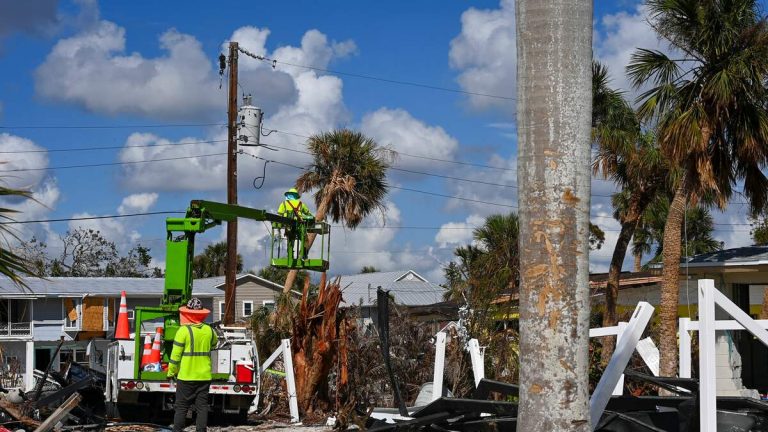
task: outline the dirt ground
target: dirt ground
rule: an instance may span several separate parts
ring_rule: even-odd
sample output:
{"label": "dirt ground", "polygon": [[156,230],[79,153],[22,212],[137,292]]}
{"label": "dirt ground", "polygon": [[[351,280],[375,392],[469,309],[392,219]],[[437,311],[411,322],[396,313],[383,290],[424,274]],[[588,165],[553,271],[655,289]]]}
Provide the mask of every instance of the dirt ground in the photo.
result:
{"label": "dirt ground", "polygon": [[[241,432],[264,431],[297,432],[324,432],[331,431],[333,428],[322,426],[311,426],[293,425],[275,422],[265,422],[265,423],[258,425],[229,426],[223,427],[208,427],[208,432]],[[194,426],[189,426],[184,432],[194,432],[195,430]]]}
{"label": "dirt ground", "polygon": [[[332,427],[320,426],[315,426],[293,425],[280,422],[268,421],[261,424],[255,425],[227,426],[208,426],[208,432],[241,432],[264,431],[297,432],[327,432],[332,430]],[[185,429],[185,432],[194,432],[195,430],[194,426],[190,426]]]}

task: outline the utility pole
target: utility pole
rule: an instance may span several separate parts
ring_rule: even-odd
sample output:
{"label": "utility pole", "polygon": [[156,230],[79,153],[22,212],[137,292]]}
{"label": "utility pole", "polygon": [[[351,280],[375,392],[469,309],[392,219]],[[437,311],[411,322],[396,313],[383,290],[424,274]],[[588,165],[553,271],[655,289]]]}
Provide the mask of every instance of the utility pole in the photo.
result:
{"label": "utility pole", "polygon": [[[238,65],[238,42],[229,42],[229,72],[228,95],[228,123],[227,184],[227,204],[237,204],[237,118],[238,114],[237,105]],[[237,256],[237,218],[227,222],[227,256],[225,274],[225,295],[223,323],[230,326],[234,321],[236,290]]]}

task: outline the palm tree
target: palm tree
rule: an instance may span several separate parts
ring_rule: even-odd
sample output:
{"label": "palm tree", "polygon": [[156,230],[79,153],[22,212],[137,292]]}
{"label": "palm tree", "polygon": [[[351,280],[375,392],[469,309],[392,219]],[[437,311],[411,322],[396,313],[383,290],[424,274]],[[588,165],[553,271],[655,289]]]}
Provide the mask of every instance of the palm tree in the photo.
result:
{"label": "palm tree", "polygon": [[[204,278],[208,277],[221,276],[225,274],[227,257],[227,243],[223,241],[208,245],[201,254],[194,257],[193,262],[193,274],[195,278]],[[237,272],[241,272],[243,268],[243,261],[242,257],[239,253],[237,256]]]}
{"label": "palm tree", "polygon": [[[450,263],[443,269],[447,283],[446,299],[462,304],[468,304],[473,311],[483,312],[490,317],[494,314],[488,312],[492,301],[498,298],[502,291],[516,292],[519,278],[519,221],[516,213],[498,214],[487,217],[482,225],[473,230],[474,244],[456,248],[454,254],[458,259]],[[489,323],[476,321],[475,324],[482,326]]]}
{"label": "palm tree", "polygon": [[520,273],[520,328],[521,336],[519,430],[591,431],[588,404],[588,336],[589,304],[588,263],[589,241],[591,88],[592,22],[592,0],[551,1],[519,0],[516,4],[517,55],[518,183],[519,187]]}
{"label": "palm tree", "polygon": [[[713,238],[714,222],[710,212],[706,207],[697,206],[687,209],[684,216],[684,226],[681,232],[681,256],[688,257],[715,251],[722,249],[722,244]],[[635,248],[650,252],[652,247],[655,246],[654,256],[649,260],[650,264],[662,263],[664,252],[664,230],[669,210],[669,197],[663,197],[651,204],[645,213],[641,222],[642,230],[635,240]]]}
{"label": "palm tree", "polygon": [[674,193],[664,231],[663,277],[661,298],[660,373],[665,376],[674,376],[677,372],[677,322],[681,227],[687,202],[695,205],[704,195],[710,194],[721,208],[726,206],[737,181],[744,181],[744,192],[754,209],[762,208],[767,199],[768,181],[761,171],[768,159],[768,114],[765,103],[767,93],[765,83],[768,76],[768,32],[756,0],[648,0],[647,5],[651,24],[659,36],[669,42],[677,52],[672,58],[663,52],[646,49],[636,49],[626,70],[636,88],[651,87],[640,95],[638,112],[642,119],[658,124],[660,146],[673,166]]}
{"label": "palm tree", "polygon": [[[622,226],[611,258],[605,292],[605,308],[602,325],[606,327],[615,326],[618,320],[616,308],[622,267],[631,240],[647,206],[662,191],[667,170],[653,134],[641,132],[639,120],[631,106],[624,98],[622,94],[609,86],[607,68],[598,62],[593,62],[592,71],[593,111],[593,140],[597,146],[593,163],[593,173],[613,180],[622,189],[612,197],[614,216]],[[602,350],[602,363],[606,365],[613,352],[616,341],[612,338],[604,338]]]}
{"label": "palm tree", "polygon": [[[347,228],[354,229],[370,214],[376,210],[385,211],[384,200],[388,191],[386,173],[395,155],[393,151],[380,146],[372,139],[360,133],[346,129],[342,129],[313,135],[308,139],[307,146],[313,160],[305,172],[297,179],[296,188],[302,193],[315,190],[314,198],[317,208],[316,219],[322,221],[329,217],[335,223],[342,222]],[[283,291],[288,292],[296,277],[296,271],[292,270],[287,276]],[[307,241],[307,251],[311,248],[315,238],[315,234],[309,234]]]}

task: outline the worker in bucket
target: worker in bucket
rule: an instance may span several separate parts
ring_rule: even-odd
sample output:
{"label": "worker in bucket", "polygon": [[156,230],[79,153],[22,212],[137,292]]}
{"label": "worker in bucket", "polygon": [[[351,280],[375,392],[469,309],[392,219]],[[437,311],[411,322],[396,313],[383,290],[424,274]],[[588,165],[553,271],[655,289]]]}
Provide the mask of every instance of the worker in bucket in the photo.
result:
{"label": "worker in bucket", "polygon": [[181,432],[185,427],[187,411],[193,406],[197,412],[196,425],[196,432],[202,432],[207,430],[209,399],[209,389],[212,379],[212,370],[210,352],[218,345],[218,338],[212,328],[203,322],[210,313],[210,310],[203,308],[201,301],[197,298],[192,298],[186,305],[179,308],[181,325],[177,331],[173,343],[173,347],[169,362],[167,374],[168,379],[177,379],[175,402],[175,410],[173,432]]}
{"label": "worker in bucket", "polygon": [[[301,196],[296,188],[291,188],[283,194],[285,198],[278,208],[278,215],[299,221],[310,222],[314,221],[314,216],[305,204],[300,200]],[[297,244],[302,244],[296,240],[295,233],[290,232],[290,227],[285,227],[286,230],[285,234],[289,241],[294,240]],[[307,251],[302,249],[301,254],[303,258],[307,258]],[[275,228],[282,228],[281,224],[275,224]]]}
{"label": "worker in bucket", "polygon": [[313,220],[314,218],[313,214],[309,211],[308,207],[300,200],[301,196],[296,188],[291,188],[283,194],[285,198],[278,208],[278,214],[281,216],[298,220]]}

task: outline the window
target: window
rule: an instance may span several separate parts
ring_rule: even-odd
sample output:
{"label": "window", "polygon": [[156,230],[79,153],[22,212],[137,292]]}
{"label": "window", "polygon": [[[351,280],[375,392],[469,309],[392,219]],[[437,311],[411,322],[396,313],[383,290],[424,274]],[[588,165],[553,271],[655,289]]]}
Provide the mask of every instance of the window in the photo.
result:
{"label": "window", "polygon": [[219,301],[219,314],[218,319],[219,321],[223,321],[224,317],[224,306],[225,302],[223,301]]}
{"label": "window", "polygon": [[275,309],[275,301],[273,300],[266,300],[264,301],[263,302],[263,307],[268,310],[270,311],[274,311]]}
{"label": "window", "polygon": [[84,365],[88,365],[88,360],[86,354],[85,349],[81,348],[72,348],[68,349],[60,349],[60,363],[63,365],[72,362]]}
{"label": "window", "polygon": [[253,311],[253,301],[243,301],[243,317],[248,317],[252,315]]}
{"label": "window", "polygon": [[75,330],[79,330],[81,326],[82,306],[82,298],[64,298],[62,303],[63,305],[63,312],[65,320],[64,327],[66,329]]}

